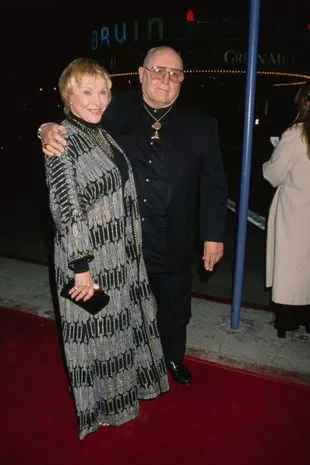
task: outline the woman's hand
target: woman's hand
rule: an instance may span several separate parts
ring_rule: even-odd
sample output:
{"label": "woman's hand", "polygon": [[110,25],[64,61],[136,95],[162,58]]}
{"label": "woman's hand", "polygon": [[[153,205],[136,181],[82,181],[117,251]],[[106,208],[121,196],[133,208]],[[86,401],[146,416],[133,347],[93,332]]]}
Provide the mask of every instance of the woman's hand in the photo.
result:
{"label": "woman's hand", "polygon": [[78,301],[82,299],[85,301],[89,300],[94,294],[95,286],[93,280],[89,271],[81,273],[76,273],[74,277],[75,281],[75,285],[69,292],[72,298]]}

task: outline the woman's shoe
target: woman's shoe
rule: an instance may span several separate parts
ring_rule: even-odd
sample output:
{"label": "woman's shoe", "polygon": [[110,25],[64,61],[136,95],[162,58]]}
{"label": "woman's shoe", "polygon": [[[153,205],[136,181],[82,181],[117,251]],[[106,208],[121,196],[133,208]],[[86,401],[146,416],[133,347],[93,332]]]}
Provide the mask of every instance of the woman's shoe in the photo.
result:
{"label": "woman's shoe", "polygon": [[282,329],[278,329],[277,332],[277,336],[280,338],[286,338],[286,330]]}

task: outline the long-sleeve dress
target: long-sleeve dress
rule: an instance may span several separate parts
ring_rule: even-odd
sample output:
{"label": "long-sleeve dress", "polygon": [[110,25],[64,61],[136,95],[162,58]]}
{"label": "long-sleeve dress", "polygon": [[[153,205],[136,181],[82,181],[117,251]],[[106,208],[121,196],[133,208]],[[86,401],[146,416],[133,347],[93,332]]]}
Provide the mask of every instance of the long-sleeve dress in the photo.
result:
{"label": "long-sleeve dress", "polygon": [[[139,411],[139,399],[152,399],[169,389],[166,369],[157,327],[155,302],[151,293],[141,252],[141,229],[135,188],[132,171],[126,156],[109,135],[99,126],[94,127],[74,117],[69,117],[61,123],[67,128],[65,153],[59,157],[46,157],[46,173],[50,199],[50,207],[55,226],[55,273],[59,297],[61,332],[71,390],[73,395],[81,439],[104,423],[116,426],[135,418]],[[93,280],[110,295],[110,303],[94,317],[69,300],[60,297],[60,291],[69,278],[74,276],[74,263],[82,258],[87,259]]]}

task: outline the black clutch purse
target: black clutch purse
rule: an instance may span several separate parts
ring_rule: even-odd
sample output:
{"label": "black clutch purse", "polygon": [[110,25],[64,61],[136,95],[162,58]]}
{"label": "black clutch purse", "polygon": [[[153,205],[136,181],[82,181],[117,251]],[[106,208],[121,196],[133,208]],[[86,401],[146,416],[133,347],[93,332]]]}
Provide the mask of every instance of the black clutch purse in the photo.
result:
{"label": "black clutch purse", "polygon": [[75,284],[75,279],[70,279],[68,283],[64,286],[61,292],[61,296],[70,300],[77,305],[85,310],[92,315],[96,315],[100,311],[108,304],[110,300],[110,296],[101,289],[96,289],[93,296],[89,300],[85,301],[81,300],[77,301],[70,296],[69,290],[73,288]]}

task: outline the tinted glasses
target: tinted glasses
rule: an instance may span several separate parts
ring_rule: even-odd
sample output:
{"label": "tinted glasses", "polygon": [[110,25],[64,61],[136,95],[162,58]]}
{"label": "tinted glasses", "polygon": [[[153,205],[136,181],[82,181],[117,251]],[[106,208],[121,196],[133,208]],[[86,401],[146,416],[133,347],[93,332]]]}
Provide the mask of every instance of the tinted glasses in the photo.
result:
{"label": "tinted glasses", "polygon": [[159,80],[164,78],[168,72],[169,79],[173,82],[176,83],[180,83],[182,82],[184,78],[184,74],[183,70],[173,68],[169,68],[160,66],[154,66],[150,68],[143,66],[146,70],[147,69],[150,73],[151,78],[155,80],[155,79]]}

